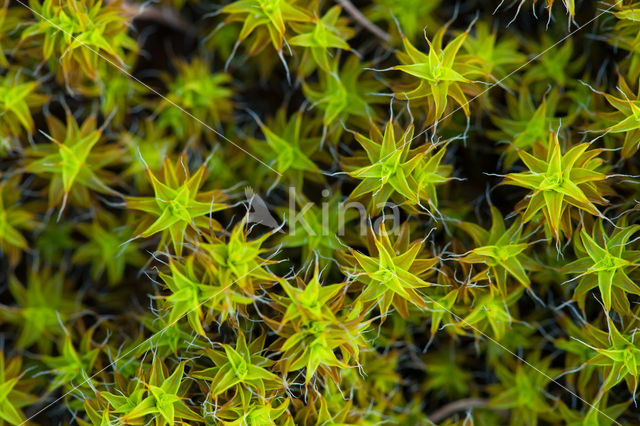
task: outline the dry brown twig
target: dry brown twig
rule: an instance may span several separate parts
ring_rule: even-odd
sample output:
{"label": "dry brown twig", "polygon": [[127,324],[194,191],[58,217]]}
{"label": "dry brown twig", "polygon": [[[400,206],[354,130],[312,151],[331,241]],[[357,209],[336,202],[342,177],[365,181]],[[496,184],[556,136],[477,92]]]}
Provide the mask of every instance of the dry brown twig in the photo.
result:
{"label": "dry brown twig", "polygon": [[392,36],[373,23],[349,0],[336,0],[336,4],[337,3],[342,6],[344,10],[352,16],[352,18],[369,31],[386,42],[390,42]]}
{"label": "dry brown twig", "polygon": [[173,9],[163,6],[157,6],[146,4],[137,4],[126,1],[118,2],[118,0],[106,0],[105,3],[109,4],[120,3],[120,7],[124,15],[128,17],[132,20],[139,19],[157,22],[183,32],[191,34],[194,33],[193,26],[188,23],[185,19],[175,13]]}
{"label": "dry brown twig", "polygon": [[474,408],[478,408],[487,406],[488,402],[486,400],[478,398],[465,398],[445,405],[440,408],[428,416],[432,423],[436,423],[440,422],[446,419],[456,412],[469,410]]}

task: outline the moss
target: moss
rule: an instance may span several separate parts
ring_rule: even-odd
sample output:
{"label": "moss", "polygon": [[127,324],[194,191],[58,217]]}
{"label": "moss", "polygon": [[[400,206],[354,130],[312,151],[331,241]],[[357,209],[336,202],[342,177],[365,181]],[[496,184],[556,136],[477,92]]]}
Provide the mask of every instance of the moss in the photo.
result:
{"label": "moss", "polygon": [[635,397],[640,377],[640,237],[638,152],[639,141],[640,3],[625,0],[593,2],[519,0],[515,2],[382,0],[347,1],[245,0],[217,2],[190,0],[33,0],[2,3],[0,13],[0,424],[215,424],[232,425],[421,424],[603,425],[640,423]]}

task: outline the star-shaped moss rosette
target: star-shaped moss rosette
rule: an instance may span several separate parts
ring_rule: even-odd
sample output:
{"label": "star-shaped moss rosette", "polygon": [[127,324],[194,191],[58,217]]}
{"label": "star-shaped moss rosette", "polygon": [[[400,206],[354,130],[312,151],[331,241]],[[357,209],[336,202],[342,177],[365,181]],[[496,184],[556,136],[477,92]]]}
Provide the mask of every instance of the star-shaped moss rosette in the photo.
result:
{"label": "star-shaped moss rosette", "polygon": [[207,126],[215,128],[220,127],[223,121],[230,121],[233,108],[231,80],[231,75],[223,72],[212,72],[209,64],[204,59],[196,58],[190,62],[180,61],[176,63],[177,76],[164,76],[169,92],[159,103],[155,110],[157,117],[153,124],[161,130],[168,129],[179,139],[192,143],[202,137],[209,139],[217,137]]}
{"label": "star-shaped moss rosette", "polygon": [[[283,324],[282,320],[264,317],[264,321],[279,337],[269,348],[281,353],[280,360],[277,365],[278,369],[284,374],[298,370],[305,369],[305,385],[308,385],[318,372],[320,377],[326,376],[337,383],[340,369],[347,368],[358,362],[360,349],[369,347],[366,337],[370,321],[365,319],[365,315],[362,311],[359,304],[351,307],[349,311],[344,310],[343,303],[339,302],[331,304],[331,313],[325,313],[321,319],[313,319],[306,320],[304,316],[297,317]],[[281,312],[283,305],[276,308]]]}
{"label": "star-shaped moss rosette", "polygon": [[18,357],[6,360],[4,352],[0,351],[0,423],[4,424],[5,422],[10,425],[18,425],[27,422],[27,418],[22,410],[23,407],[28,406],[36,402],[39,398],[35,395],[30,393],[36,383],[33,379],[26,379],[24,376],[25,372],[22,366],[22,359]]}
{"label": "star-shaped moss rosette", "polygon": [[456,357],[446,353],[425,354],[425,362],[428,367],[426,373],[428,377],[424,384],[429,390],[440,391],[452,396],[456,396],[468,394],[469,388],[469,383],[472,381],[469,372],[461,365],[462,357]]}
{"label": "star-shaped moss rosette", "polygon": [[365,10],[366,16],[370,18],[373,22],[385,21],[390,31],[395,31],[391,34],[399,33],[406,36],[410,41],[414,41],[417,37],[422,35],[425,29],[431,30],[440,26],[439,18],[436,13],[440,6],[443,0],[374,0],[371,6]]}
{"label": "star-shaped moss rosette", "polygon": [[[369,197],[368,210],[373,214],[379,213],[391,198],[397,203],[415,207],[419,206],[428,211],[437,209],[438,201],[436,187],[448,182],[451,170],[450,166],[440,164],[446,151],[443,147],[434,153],[436,146],[428,143],[412,149],[411,144],[414,138],[414,127],[410,124],[399,137],[393,122],[388,121],[383,134],[373,125],[371,139],[357,133],[355,138],[364,149],[363,153],[342,158],[343,167],[350,176],[360,180],[359,185],[348,195],[352,199],[360,199],[365,196]],[[423,201],[427,206],[422,206]]]}
{"label": "star-shaped moss rosette", "polygon": [[[104,426],[111,424],[114,418],[118,419],[127,415],[132,411],[133,415],[128,419],[132,424],[136,419],[136,411],[133,411],[137,407],[145,400],[146,391],[145,386],[145,382],[141,380],[136,380],[124,383],[121,376],[116,376],[118,380],[113,388],[113,392],[104,391],[100,393],[101,399],[106,402],[103,407],[97,409],[92,406],[87,407],[94,424],[98,424]],[[146,404],[151,409],[152,402],[148,400]],[[102,409],[102,415],[99,414],[99,409]],[[86,402],[86,403],[95,402],[95,400]],[[134,379],[140,379],[138,376]],[[99,420],[96,423],[95,419]]]}
{"label": "star-shaped moss rosette", "polygon": [[119,195],[109,186],[118,182],[117,176],[105,168],[116,162],[123,152],[118,145],[106,143],[103,138],[104,127],[97,128],[97,117],[92,115],[80,125],[70,112],[66,118],[66,125],[51,115],[45,116],[50,133],[48,143],[36,144],[25,151],[26,160],[25,168],[27,172],[41,176],[48,184],[49,206],[60,206],[60,216],[68,201],[83,207],[89,206],[93,193]]}
{"label": "star-shaped moss rosette", "polygon": [[640,229],[640,225],[627,225],[624,220],[610,234],[605,231],[602,219],[594,223],[591,234],[584,227],[574,241],[574,245],[577,259],[562,268],[563,272],[572,274],[577,282],[574,292],[573,297],[581,308],[585,310],[585,298],[594,287],[599,289],[604,308],[608,311],[612,308],[621,313],[630,313],[630,304],[627,294],[640,295],[640,287],[628,275],[640,265],[640,251],[633,248],[629,241]]}
{"label": "star-shaped moss rosette", "polygon": [[518,159],[518,150],[529,151],[535,143],[544,143],[548,140],[549,132],[560,128],[560,124],[567,126],[572,122],[571,117],[556,118],[556,113],[560,99],[558,90],[552,90],[544,97],[536,108],[532,96],[525,87],[519,94],[517,99],[513,96],[507,97],[507,117],[501,112],[491,115],[491,120],[500,130],[487,132],[490,137],[499,142],[507,143],[504,165],[505,169],[511,167]]}
{"label": "star-shaped moss rosette", "polygon": [[144,214],[134,232],[135,237],[147,238],[160,233],[160,240],[159,247],[164,247],[170,242],[173,248],[178,255],[182,254],[185,239],[204,230],[220,230],[220,224],[211,217],[212,213],[225,209],[226,205],[220,202],[226,199],[225,194],[220,190],[199,191],[205,176],[205,165],[201,166],[193,175],[189,174],[186,156],[181,156],[175,163],[166,157],[162,172],[158,177],[147,168],[147,174],[152,186],[154,193],[153,197],[140,196],[136,197],[126,197],[126,208],[143,212]]}
{"label": "star-shaped moss rosette", "polygon": [[481,271],[471,278],[472,281],[489,280],[490,284],[494,284],[501,294],[507,295],[507,280],[509,276],[528,289],[531,284],[527,271],[538,269],[535,261],[524,253],[529,247],[527,235],[523,235],[524,227],[520,219],[515,220],[507,230],[502,215],[496,207],[491,206],[492,224],[488,231],[473,223],[465,222],[457,224],[474,240],[476,247],[460,259],[461,262],[486,265],[488,270]]}
{"label": "star-shaped moss rosette", "polygon": [[140,250],[136,241],[130,241],[132,234],[132,226],[120,226],[117,218],[106,211],[99,213],[92,223],[82,223],[78,225],[78,230],[86,237],[87,241],[75,250],[72,260],[80,264],[91,264],[91,275],[94,280],[98,280],[105,276],[108,283],[112,286],[122,282],[127,265],[139,269],[145,262],[145,257]]}
{"label": "star-shaped moss rosette", "polygon": [[496,82],[496,84],[508,84],[512,81],[506,77],[516,69],[522,62],[526,60],[526,56],[518,49],[518,42],[510,37],[504,36],[499,39],[497,30],[491,27],[485,22],[479,22],[474,25],[472,33],[466,38],[461,47],[466,54],[461,56],[460,60],[465,60],[474,65],[477,70],[470,70],[469,77],[474,76],[484,81]]}
{"label": "star-shaped moss rosette", "polygon": [[58,81],[79,88],[86,86],[87,82],[98,78],[100,69],[111,65],[109,60],[121,67],[126,67],[125,60],[128,52],[137,52],[139,46],[128,34],[128,21],[120,12],[121,0],[113,2],[104,2],[100,0],[88,0],[84,2],[57,0],[46,0],[42,2],[30,0],[28,5],[34,12],[36,22],[31,22],[22,33],[23,44],[28,41],[41,47],[43,58],[56,74]]}
{"label": "star-shaped moss rosette", "polygon": [[[32,114],[32,110],[44,104],[48,99],[46,95],[38,93],[39,82],[25,78],[23,74],[13,72],[9,72],[0,79],[0,111],[3,111],[0,115],[0,153],[16,148],[20,148],[18,142],[23,134],[23,131],[29,134],[33,133],[35,126]],[[4,57],[0,55],[0,61]]]}
{"label": "star-shaped moss rosette", "polygon": [[[265,323],[280,337],[269,348],[282,353],[277,366],[284,374],[305,368],[305,384],[308,385],[318,370],[321,376],[327,375],[337,383],[338,369],[348,367],[352,361],[358,363],[360,348],[368,347],[365,337],[370,321],[366,319],[359,302],[345,310],[345,283],[326,285],[321,279],[317,264],[314,273],[306,283],[302,278],[296,277],[295,285],[289,282],[282,282],[286,295],[277,297],[273,304],[274,314],[263,316]],[[336,357],[338,351],[342,356]],[[342,333],[335,333],[340,329]]]}
{"label": "star-shaped moss rosette", "polygon": [[384,102],[383,98],[376,95],[384,87],[382,83],[374,79],[371,71],[366,70],[366,64],[360,63],[356,56],[349,56],[341,66],[338,60],[334,59],[331,64],[331,73],[320,73],[318,83],[304,82],[303,87],[304,95],[311,104],[322,112],[322,123],[327,129],[330,141],[337,141],[342,131],[342,124],[353,124],[363,128],[368,128],[369,123],[378,116],[374,105]]}
{"label": "star-shaped moss rosette", "polygon": [[575,54],[576,49],[571,38],[566,39],[564,43],[560,44],[553,38],[544,32],[540,43],[532,42],[526,45],[528,52],[539,52],[544,51],[545,55],[540,55],[535,58],[535,62],[527,69],[522,78],[522,85],[530,86],[531,92],[541,95],[548,90],[549,85],[564,87],[568,85],[572,85],[579,84],[575,77],[582,68],[587,58],[583,55],[579,56]]}
{"label": "star-shaped moss rosette", "polygon": [[286,281],[281,282],[288,300],[284,299],[281,302],[281,306],[287,306],[281,321],[282,325],[290,322],[298,322],[304,324],[310,323],[315,320],[334,319],[335,306],[341,304],[346,293],[345,284],[341,283],[328,285],[322,283],[318,264],[317,263],[313,275],[307,284],[301,277],[296,277],[296,287]]}
{"label": "star-shaped moss rosette", "polygon": [[260,286],[265,285],[270,285],[282,279],[269,270],[269,266],[278,263],[277,259],[272,261],[271,256],[264,257],[263,254],[270,250],[262,245],[272,235],[272,231],[254,239],[249,238],[250,229],[248,228],[246,215],[241,222],[236,224],[229,235],[225,238],[210,238],[200,243],[196,256],[200,256],[208,274],[216,280],[229,286],[234,285],[239,288],[249,296],[255,296]]}
{"label": "star-shaped moss rosette", "polygon": [[211,320],[207,318],[215,308],[218,301],[216,297],[219,293],[219,288],[203,281],[199,278],[194,265],[194,257],[189,255],[184,262],[170,261],[168,273],[160,273],[159,277],[171,293],[163,297],[165,308],[169,309],[168,324],[174,324],[184,317],[194,331],[202,336],[206,335],[203,325],[203,320],[206,326]]}
{"label": "star-shaped moss rosette", "polygon": [[225,6],[221,9],[221,13],[226,14],[226,22],[242,22],[242,28],[238,37],[237,44],[241,43],[251,35],[255,34],[248,48],[249,54],[255,54],[259,52],[270,42],[276,51],[281,52],[288,26],[293,22],[312,22],[314,17],[301,6],[296,4],[297,0],[239,0]]}
{"label": "star-shaped moss rosette", "polygon": [[15,306],[3,306],[0,310],[0,318],[9,323],[15,324],[19,329],[17,340],[15,344],[17,348],[29,348],[36,344],[41,352],[46,354],[50,352],[53,341],[66,333],[62,327],[84,308],[71,293],[63,271],[52,273],[49,268],[33,269],[28,275],[26,287],[14,276],[9,278],[9,290],[16,302]]}
{"label": "star-shaped moss rosette", "polygon": [[273,362],[260,354],[264,349],[266,334],[256,338],[248,345],[244,335],[241,330],[234,345],[224,344],[222,350],[206,349],[205,354],[216,366],[201,370],[189,372],[191,377],[204,380],[211,384],[208,397],[215,400],[222,394],[232,389],[241,388],[254,392],[263,397],[268,397],[273,390],[281,388],[282,384],[281,380],[278,376],[267,369]]}
{"label": "star-shaped moss rosette", "polygon": [[517,307],[516,303],[524,291],[524,287],[520,287],[510,293],[505,297],[496,291],[477,291],[472,304],[468,309],[469,313],[465,316],[456,316],[460,320],[457,325],[462,328],[470,328],[470,330],[479,340],[484,335],[488,335],[500,342],[513,326],[514,321],[517,317]]}
{"label": "star-shaped moss rosette", "polygon": [[589,365],[597,366],[603,375],[599,392],[599,396],[611,389],[623,380],[634,396],[637,390],[640,377],[640,344],[637,343],[636,330],[628,327],[617,326],[611,318],[607,317],[608,332],[606,332],[590,324],[586,324],[587,341],[580,342],[597,353],[588,361]]}
{"label": "star-shaped moss rosette", "polygon": [[173,368],[170,374],[166,365],[158,358],[154,358],[149,373],[138,379],[142,386],[137,386],[130,395],[121,395],[105,392],[100,395],[109,402],[114,414],[118,414],[118,420],[127,424],[145,424],[152,421],[159,426],[173,425],[178,421],[204,422],[204,419],[188,403],[183,395],[185,390],[184,383],[185,362],[181,362]]}
{"label": "star-shaped moss rosette", "polygon": [[417,80],[417,85],[413,84],[407,87],[399,86],[393,89],[395,96],[401,99],[407,99],[411,101],[425,101],[429,107],[427,122],[433,123],[439,120],[447,109],[449,98],[453,99],[466,115],[470,115],[469,101],[465,92],[471,92],[473,88],[473,83],[467,76],[472,68],[457,60],[458,53],[468,34],[464,32],[443,47],[443,40],[446,29],[446,25],[438,31],[431,41],[426,38],[430,51],[426,54],[417,49],[407,37],[403,38],[404,51],[397,54],[400,64],[391,68],[400,71],[410,76],[408,81]]}
{"label": "star-shaped moss rosette", "polygon": [[[184,318],[194,332],[206,337],[205,328],[214,323],[223,324],[228,321],[237,326],[238,319],[248,316],[247,309],[260,298],[263,288],[271,286],[282,279],[268,271],[267,266],[275,262],[260,258],[260,241],[238,241],[233,235],[228,242],[217,238],[205,238],[194,252],[183,258],[170,260],[167,271],[160,272],[161,279],[170,294],[161,296],[161,309],[167,311],[167,324],[177,324]],[[177,342],[173,342],[172,347],[176,348]],[[229,256],[229,248],[234,255]],[[242,233],[242,239],[247,237]],[[242,226],[238,226],[241,233]]]}
{"label": "star-shaped moss rosette", "polygon": [[312,159],[318,156],[326,158],[320,149],[320,140],[310,136],[311,125],[303,119],[303,113],[298,112],[287,118],[285,109],[280,109],[272,121],[264,123],[258,118],[257,122],[260,130],[264,136],[264,140],[251,139],[249,143],[258,158],[271,168],[263,168],[262,173],[255,173],[256,181],[256,186],[261,186],[270,181],[274,171],[282,175],[277,179],[300,190],[306,178],[316,182],[323,182],[322,171]]}
{"label": "star-shaped moss rosette", "polygon": [[[139,364],[138,359],[149,351],[154,351],[157,357],[164,358],[168,356],[176,357],[182,352],[195,347],[204,348],[207,344],[199,334],[194,333],[194,329],[186,317],[179,317],[178,321],[169,321],[170,313],[173,306],[169,303],[159,306],[163,315],[159,317],[154,313],[147,313],[136,317],[137,321],[142,324],[148,333],[140,336],[122,348],[112,349],[112,353],[127,354],[118,358],[114,367],[118,373],[130,378]],[[225,322],[219,319],[220,324]]]}
{"label": "star-shaped moss rosette", "polygon": [[497,365],[495,369],[501,384],[490,385],[490,390],[493,395],[489,403],[491,407],[506,409],[511,409],[516,421],[520,424],[537,424],[539,414],[547,414],[546,418],[554,418],[548,413],[553,413],[553,405],[544,391],[558,373],[555,369],[551,368],[551,359],[547,357],[540,359],[540,355],[536,354],[527,360],[527,364],[519,363],[513,369],[503,365]]}
{"label": "star-shaped moss rosette", "polygon": [[602,94],[610,105],[616,109],[616,112],[604,112],[600,114],[602,121],[610,124],[602,130],[609,134],[624,136],[621,154],[624,158],[628,158],[637,152],[640,145],[640,101],[637,94],[633,92],[623,77],[620,77],[617,85],[619,92],[615,95],[604,93]]}
{"label": "star-shaped moss rosette", "polygon": [[101,71],[102,80],[94,87],[82,90],[82,94],[87,97],[100,97],[100,112],[105,116],[110,117],[112,125],[116,128],[126,128],[126,121],[131,109],[145,102],[150,91],[149,87],[125,74],[119,69],[112,67],[108,67]]}
{"label": "star-shaped moss rosette", "polygon": [[97,359],[101,348],[92,346],[90,340],[93,334],[93,329],[83,335],[80,345],[76,348],[70,335],[66,335],[60,342],[59,354],[55,356],[45,356],[43,359],[44,364],[49,368],[49,372],[52,377],[49,386],[49,390],[54,390],[65,385],[65,391],[76,392],[81,395],[83,391],[90,390],[94,383],[90,378],[93,374]]}
{"label": "star-shaped moss rosette", "polygon": [[313,70],[312,62],[323,71],[326,72],[331,72],[331,66],[330,57],[334,56],[333,49],[350,50],[350,47],[346,40],[354,37],[355,31],[348,26],[348,20],[340,16],[341,10],[340,6],[335,6],[330,9],[321,18],[317,18],[313,24],[292,24],[299,34],[291,38],[288,42],[293,46],[297,46],[304,49],[304,53],[300,61],[300,70],[303,75],[309,75]]}
{"label": "star-shaped moss rosette", "polygon": [[639,39],[637,15],[640,11],[637,2],[623,3],[625,2],[619,2],[614,4],[615,8],[612,12],[617,19],[616,20],[612,31],[608,32],[607,38],[608,43],[617,48],[627,51],[629,55],[626,60],[628,68],[627,76],[630,81],[636,81],[640,75],[640,47],[638,43]]}
{"label": "star-shaped moss rosette", "polygon": [[35,236],[34,250],[43,261],[43,265],[50,266],[61,264],[61,260],[68,256],[78,243],[72,236],[75,227],[72,222],[60,221],[55,217],[51,217],[46,221],[40,222],[40,227]]}
{"label": "star-shaped moss rosette", "polygon": [[405,223],[393,243],[384,224],[381,224],[378,231],[370,230],[367,245],[369,254],[366,255],[350,248],[348,253],[343,253],[341,265],[344,274],[363,285],[358,298],[365,305],[378,308],[384,319],[393,307],[404,320],[409,317],[409,304],[424,310],[427,306],[427,299],[421,295],[420,289],[426,288],[434,284],[424,280],[429,274],[434,272],[433,267],[439,262],[439,258],[433,257],[426,257],[420,240],[409,243],[409,227]]}
{"label": "star-shaped moss rosette", "polygon": [[591,424],[602,426],[613,426],[618,423],[617,419],[627,411],[631,402],[625,402],[607,406],[605,399],[601,399],[590,406],[586,414],[577,410],[571,410],[565,403],[560,403],[558,408],[563,419],[567,421],[567,426],[583,426]]}
{"label": "star-shaped moss rosette", "polygon": [[547,145],[537,145],[532,154],[520,149],[517,153],[529,171],[520,173],[509,173],[501,184],[529,188],[532,192],[516,206],[516,210],[524,210],[522,219],[525,223],[534,220],[539,212],[543,212],[545,229],[558,240],[561,232],[568,237],[572,235],[570,211],[574,207],[598,217],[603,216],[595,205],[607,205],[608,201],[603,197],[612,193],[606,181],[607,177],[603,159],[599,157],[602,149],[589,149],[589,144],[585,143],[575,145],[563,153],[557,134],[551,132]]}

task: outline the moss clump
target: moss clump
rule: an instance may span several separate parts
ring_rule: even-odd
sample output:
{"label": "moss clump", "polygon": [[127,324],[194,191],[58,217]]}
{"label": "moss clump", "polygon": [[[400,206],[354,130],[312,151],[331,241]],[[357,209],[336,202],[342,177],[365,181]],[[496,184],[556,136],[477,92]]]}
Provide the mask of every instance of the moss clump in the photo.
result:
{"label": "moss clump", "polygon": [[0,424],[162,425],[185,424],[228,425],[431,424],[594,425],[640,424],[636,396],[640,374],[640,237],[639,193],[640,83],[640,3],[631,1],[499,1],[385,0],[226,0],[222,2],[187,0],[17,0],[0,4],[0,285],[0,360]]}

